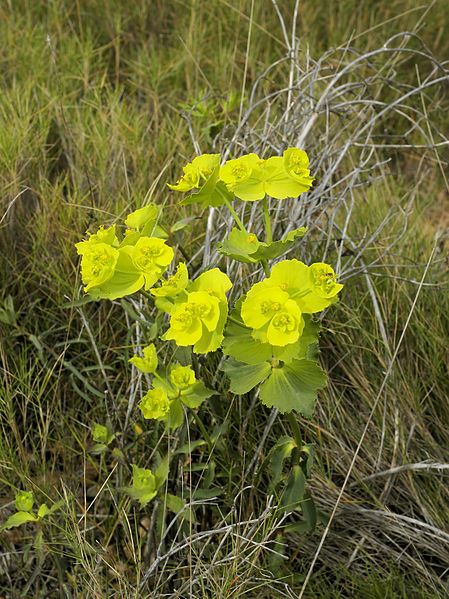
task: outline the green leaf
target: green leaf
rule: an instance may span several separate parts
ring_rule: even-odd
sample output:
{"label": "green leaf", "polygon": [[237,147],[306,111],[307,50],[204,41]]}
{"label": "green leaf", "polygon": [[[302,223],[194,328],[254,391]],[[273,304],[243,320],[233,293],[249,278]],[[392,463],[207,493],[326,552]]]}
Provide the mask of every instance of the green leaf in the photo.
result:
{"label": "green leaf", "polygon": [[156,489],[159,489],[165,482],[168,476],[169,470],[169,464],[168,455],[162,458],[155,471],[154,474],[156,485]]}
{"label": "green leaf", "polygon": [[94,455],[101,455],[105,453],[108,449],[107,445],[102,443],[98,443],[93,446],[88,452]]}
{"label": "green leaf", "polygon": [[38,516],[38,518],[43,518],[49,514],[51,513],[50,510],[46,504],[45,503],[40,506],[37,514]]}
{"label": "green leaf", "polygon": [[218,180],[220,167],[218,163],[211,175],[199,190],[199,191],[184,198],[180,203],[180,205],[188,205],[201,202],[203,209],[209,206],[217,207],[223,205],[227,199],[230,203],[234,200],[234,196],[226,187],[223,182]]}
{"label": "green leaf", "polygon": [[271,260],[276,258],[288,251],[300,237],[304,236],[307,230],[306,226],[287,233],[284,239],[270,243],[260,242],[255,235],[246,233],[234,228],[231,231],[227,239],[217,245],[217,250],[221,253],[237,261],[244,263],[253,263],[264,260]]}
{"label": "green leaf", "polygon": [[294,439],[288,436],[284,436],[279,440],[271,450],[268,458],[270,462],[273,475],[270,485],[272,491],[281,480],[282,476],[283,462],[290,456],[292,451],[296,446]]}
{"label": "green leaf", "polygon": [[240,395],[248,392],[259,384],[263,380],[267,377],[271,370],[271,365],[266,362],[259,364],[246,364],[238,362],[232,358],[228,358],[222,367],[222,370],[226,373],[230,380],[230,392]]}
{"label": "green leaf", "polygon": [[38,519],[34,514],[27,512],[23,511],[19,511],[9,517],[7,521],[0,527],[0,531],[11,528],[20,526],[26,522],[37,521]]}
{"label": "green leaf", "polygon": [[180,396],[181,402],[185,405],[190,408],[196,408],[200,406],[204,401],[217,392],[207,388],[200,380],[193,385],[182,391]]}
{"label": "green leaf", "polygon": [[166,500],[166,504],[169,510],[170,510],[176,514],[180,512],[184,509],[185,505],[185,500],[179,497],[175,496],[171,494],[167,494],[165,498]]}
{"label": "green leaf", "polygon": [[188,444],[183,445],[174,452],[175,456],[177,454],[189,454],[199,447],[205,445],[206,441],[202,439],[197,439],[199,440],[192,441]]}
{"label": "green leaf", "polygon": [[101,444],[107,445],[116,437],[109,427],[94,422],[92,426],[92,430],[93,440]]}
{"label": "green leaf", "polygon": [[168,429],[175,429],[182,425],[183,421],[183,417],[184,415],[182,405],[180,399],[175,399],[171,402],[169,411],[166,417],[166,424]]}
{"label": "green leaf", "polygon": [[244,263],[254,263],[258,261],[253,255],[257,250],[260,244],[255,235],[246,233],[234,227],[227,238],[222,242],[217,244],[217,250],[224,255],[234,260]]}
{"label": "green leaf", "polygon": [[299,465],[294,465],[289,476],[287,486],[283,495],[280,506],[283,511],[293,511],[299,508],[305,492],[306,479],[304,473]]}
{"label": "green leaf", "polygon": [[174,223],[174,224],[171,228],[171,233],[174,233],[183,229],[189,225],[192,222],[198,218],[196,217],[188,217],[180,220]]}
{"label": "green leaf", "polygon": [[273,357],[272,346],[253,338],[251,334],[251,329],[245,326],[240,315],[241,306],[246,296],[242,296],[236,303],[230,314],[231,320],[229,319],[224,332],[225,336],[222,348],[224,354],[231,356],[239,362],[243,362],[247,364],[258,364],[268,361]]}
{"label": "green leaf", "polygon": [[313,499],[309,491],[306,491],[304,495],[304,499],[301,504],[301,510],[304,517],[308,525],[308,531],[312,532],[315,530],[317,522],[317,512],[315,504]]}
{"label": "green leaf", "polygon": [[290,363],[273,369],[271,375],[262,385],[260,389],[260,399],[265,406],[278,408],[281,413],[290,412],[294,410],[309,418],[312,416],[318,389],[322,388],[326,385],[327,377],[317,363],[309,360],[294,360]]}
{"label": "green leaf", "polygon": [[259,261],[262,260],[271,260],[280,256],[289,250],[295,243],[297,239],[304,236],[307,230],[307,227],[302,227],[290,232],[281,240],[269,243],[261,243],[256,253],[254,253],[252,257]]}

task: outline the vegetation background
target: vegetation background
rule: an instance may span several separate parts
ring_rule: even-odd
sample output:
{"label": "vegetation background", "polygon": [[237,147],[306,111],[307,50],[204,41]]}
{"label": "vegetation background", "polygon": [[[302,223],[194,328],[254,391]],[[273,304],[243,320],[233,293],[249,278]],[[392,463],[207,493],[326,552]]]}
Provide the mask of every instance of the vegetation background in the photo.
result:
{"label": "vegetation background", "polygon": [[[32,490],[41,503],[63,500],[63,507],[44,530],[44,539],[37,543],[35,524],[3,532],[0,543],[0,597],[298,597],[314,554],[316,561],[304,598],[431,598],[448,596],[449,548],[448,471],[449,421],[448,350],[449,312],[447,245],[449,218],[449,196],[445,176],[447,146],[419,153],[410,150],[389,154],[382,178],[365,190],[355,189],[350,228],[354,240],[383,225],[383,241],[376,239],[366,251],[383,266],[370,279],[392,349],[406,330],[391,376],[368,427],[329,533],[317,554],[323,524],[313,534],[283,533],[271,513],[263,512],[267,494],[262,452],[248,479],[246,467],[265,430],[269,411],[236,401],[226,414],[230,447],[216,447],[214,489],[227,488],[220,510],[231,513],[242,533],[209,540],[210,551],[201,553],[192,540],[185,552],[161,567],[157,584],[138,586],[152,559],[151,508],[143,512],[116,490],[130,482],[129,466],[113,456],[92,455],[91,423],[111,421],[133,459],[146,466],[157,433],[136,414],[126,417],[131,378],[126,363],[129,352],[129,315],[118,302],[70,306],[79,295],[79,270],[74,245],[88,229],[111,223],[150,199],[165,206],[166,223],[199,213],[197,208],[180,208],[164,184],[177,178],[183,164],[194,155],[193,137],[205,153],[227,140],[228,129],[239,122],[253,84],[269,65],[285,56],[286,46],[276,5],[287,25],[293,21],[294,1],[201,0],[52,0],[7,0],[0,5],[0,67],[4,86],[0,100],[0,298],[3,307],[0,325],[0,522],[11,514],[16,489]],[[348,279],[340,304],[325,316],[320,358],[332,381],[321,395],[314,421],[300,421],[307,441],[315,443],[317,458],[311,489],[323,512],[331,513],[388,366],[388,354],[362,274]],[[393,34],[407,30],[418,35],[441,62],[449,53],[449,17],[445,0],[417,3],[411,0],[343,0],[336,2],[302,0],[296,30],[302,60],[318,60],[330,47],[350,47],[366,53],[382,46]],[[393,197],[408,211],[407,227],[391,252],[383,254],[390,238],[399,235],[397,220],[384,222]],[[448,131],[447,81],[439,86],[438,107],[429,126]],[[191,255],[204,243],[206,214],[180,240]],[[414,85],[421,65],[415,59],[394,64],[402,85]],[[286,72],[279,68],[264,83],[264,95],[285,86]],[[285,431],[278,425],[268,430],[267,450]],[[199,529],[208,527],[211,509],[205,503]],[[436,106],[434,89],[420,99],[424,106]],[[385,139],[396,129],[392,119],[384,127]],[[198,475],[201,481],[210,473],[207,463]],[[218,567],[211,567],[213,552],[219,551]],[[260,518],[257,531],[248,523],[256,516]],[[114,398],[104,396],[105,378]],[[241,500],[236,511],[232,498],[239,492]],[[425,285],[418,284],[427,266]]]}

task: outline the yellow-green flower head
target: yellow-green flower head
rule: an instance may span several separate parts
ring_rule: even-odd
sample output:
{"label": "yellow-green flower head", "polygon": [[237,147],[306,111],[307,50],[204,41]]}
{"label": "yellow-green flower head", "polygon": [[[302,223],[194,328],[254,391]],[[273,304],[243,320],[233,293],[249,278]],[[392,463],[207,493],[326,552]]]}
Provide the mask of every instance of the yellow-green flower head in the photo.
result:
{"label": "yellow-green flower head", "polygon": [[[271,288],[279,288],[288,294],[290,298],[296,302],[301,312],[309,314],[319,312],[330,305],[334,296],[340,291],[343,286],[336,284],[332,289],[333,295],[324,295],[323,290],[319,288],[323,283],[323,278],[320,276],[324,273],[333,273],[332,267],[325,265],[326,269],[318,268],[313,265],[310,267],[295,259],[282,261],[273,266],[270,277],[259,283],[253,287],[259,290],[267,290]],[[321,277],[316,280],[316,285],[312,280],[312,276],[315,278],[314,272]],[[324,279],[332,279],[332,276],[325,275]]]}
{"label": "yellow-green flower head", "polygon": [[168,413],[170,408],[170,401],[165,390],[161,387],[157,387],[148,391],[139,404],[139,407],[145,419],[149,419],[164,420]]}
{"label": "yellow-green flower head", "polygon": [[222,302],[227,304],[226,293],[232,286],[232,283],[227,275],[217,268],[215,268],[201,274],[191,285],[189,289],[191,291],[204,291],[217,298]]}
{"label": "yellow-green flower head", "polygon": [[15,496],[15,508],[19,511],[31,512],[34,504],[33,494],[32,491],[19,491]]}
{"label": "yellow-green flower head", "polygon": [[156,488],[156,480],[153,474],[150,469],[140,468],[132,463],[133,473],[133,488],[137,490],[144,490],[148,489],[152,487]]}
{"label": "yellow-green flower head", "polygon": [[241,314],[244,324],[255,331],[254,336],[262,341],[278,346],[284,346],[297,341],[304,327],[304,321],[300,310],[296,303],[290,299],[288,294],[279,287],[268,287],[258,282],[248,293],[246,298],[242,305]]}
{"label": "yellow-green flower head", "polygon": [[288,148],[283,155],[284,167],[289,176],[305,187],[304,191],[309,189],[314,179],[310,177],[309,163],[309,159],[305,151],[299,148]]}
{"label": "yellow-green flower head", "polygon": [[237,197],[245,201],[254,201],[262,199],[267,195],[277,199],[285,199],[291,197],[296,197],[301,193],[309,189],[314,179],[309,176],[310,172],[307,168],[299,167],[298,162],[301,158],[304,164],[304,156],[308,166],[308,157],[301,149],[291,148],[284,153],[284,157],[276,156],[261,160],[256,154],[250,154],[237,159],[226,162],[220,170],[220,178]]}
{"label": "yellow-green flower head", "polygon": [[172,384],[182,390],[186,389],[196,383],[196,378],[194,372],[190,366],[180,366],[180,365],[173,368],[170,374],[170,380]]}
{"label": "yellow-green flower head", "polygon": [[177,267],[176,273],[167,280],[162,282],[161,287],[153,288],[149,292],[156,297],[173,297],[177,295],[186,288],[189,280],[186,264],[181,262]]}
{"label": "yellow-green flower head", "polygon": [[260,166],[262,161],[255,153],[252,153],[239,158],[227,161],[220,169],[220,179],[225,183],[229,190],[241,199],[248,201],[255,201],[263,198],[265,194],[260,187],[260,182],[262,175]]}
{"label": "yellow-green flower head", "polygon": [[189,162],[183,169],[184,174],[180,177],[174,185],[167,184],[169,188],[178,191],[184,192],[192,190],[194,188],[198,187],[200,175],[199,169],[195,166]]}
{"label": "yellow-green flower head", "polygon": [[87,231],[88,239],[80,242],[75,245],[78,254],[81,255],[90,250],[91,246],[97,243],[103,243],[116,246],[118,245],[118,240],[116,236],[116,226],[115,224],[105,230],[103,226],[100,226],[98,230],[95,234],[91,234]]}
{"label": "yellow-green flower head", "polygon": [[202,154],[194,159],[191,164],[195,168],[198,170],[200,177],[206,180],[210,177],[212,173],[219,163],[220,161],[220,154]]}
{"label": "yellow-green flower head", "polygon": [[92,243],[85,241],[83,246],[77,248],[79,253],[82,253],[81,268],[82,279],[85,286],[85,293],[93,288],[101,285],[107,281],[113,276],[119,255],[119,251],[110,245],[102,242],[96,242]]}
{"label": "yellow-green flower head", "polygon": [[158,366],[158,360],[155,345],[151,344],[143,349],[143,357],[135,356],[128,361],[136,366],[141,372],[148,373],[154,373]]}
{"label": "yellow-green flower head", "polygon": [[309,277],[309,282],[313,292],[320,297],[325,298],[333,298],[343,287],[343,285],[336,282],[336,276],[331,266],[324,263],[315,263],[310,266],[308,271]]}
{"label": "yellow-green flower head", "polygon": [[169,263],[173,260],[174,254],[173,249],[165,244],[164,240],[154,237],[147,237],[143,236],[138,239],[130,254],[133,263],[137,269],[141,271],[145,279],[145,288],[146,290],[153,286],[160,276],[165,270]]}
{"label": "yellow-green flower head", "polygon": [[220,316],[219,306],[220,302],[217,298],[204,291],[196,291],[188,294],[187,301],[176,306],[171,315],[170,326],[164,338],[174,340],[178,345],[183,346],[194,345],[201,341],[203,335],[215,330]]}

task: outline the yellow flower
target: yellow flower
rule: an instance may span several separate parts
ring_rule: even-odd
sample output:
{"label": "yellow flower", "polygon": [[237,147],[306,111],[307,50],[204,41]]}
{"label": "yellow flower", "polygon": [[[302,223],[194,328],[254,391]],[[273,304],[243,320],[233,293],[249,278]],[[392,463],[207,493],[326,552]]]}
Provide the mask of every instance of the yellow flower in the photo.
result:
{"label": "yellow flower", "polygon": [[144,236],[139,239],[131,250],[129,254],[133,263],[138,270],[142,272],[145,280],[145,291],[154,285],[174,257],[174,253],[172,248],[166,245],[164,241],[158,238]]}
{"label": "yellow flower", "polygon": [[136,366],[141,372],[148,373],[154,373],[158,366],[158,360],[155,345],[151,344],[143,349],[143,357],[135,356],[128,361]]}
{"label": "yellow flower", "polygon": [[309,268],[308,275],[309,273],[309,283],[313,292],[320,297],[325,298],[333,298],[343,287],[343,285],[336,282],[336,276],[332,267],[324,263],[314,263]]}
{"label": "yellow flower", "polygon": [[185,263],[179,263],[177,267],[176,273],[167,280],[162,282],[160,287],[151,288],[150,293],[156,297],[172,297],[177,295],[187,287],[188,281],[188,271]]}
{"label": "yellow flower", "polygon": [[81,268],[82,279],[85,286],[85,293],[91,289],[99,286],[108,281],[113,276],[119,255],[119,251],[110,245],[102,242],[81,242],[78,246],[78,252],[82,253]]}
{"label": "yellow flower", "polygon": [[213,351],[211,348],[198,350],[202,345],[201,341],[203,336],[216,330],[220,314],[219,306],[220,302],[217,298],[204,291],[196,291],[188,294],[187,301],[182,303],[175,307],[171,315],[170,323],[170,327],[165,335],[165,339],[174,340],[178,345],[183,346],[194,345],[194,351],[199,352]]}
{"label": "yellow flower", "polygon": [[198,187],[200,175],[198,168],[189,163],[183,169],[184,174],[180,177],[174,185],[167,184],[169,188],[178,191],[184,192],[189,191],[194,188]]}
{"label": "yellow flower", "polygon": [[248,293],[242,305],[241,312],[242,319],[246,326],[253,329],[253,337],[276,346],[284,346],[297,341],[304,327],[304,322],[301,312],[295,301],[291,300],[288,294],[279,287],[268,287],[262,283],[255,284]]}
{"label": "yellow flower", "polygon": [[171,370],[170,376],[170,380],[172,384],[180,389],[184,390],[196,383],[196,378],[194,372],[190,366],[182,366],[178,365]]}
{"label": "yellow flower", "polygon": [[170,401],[165,390],[161,387],[157,387],[148,391],[139,404],[139,407],[145,419],[151,419],[164,420],[168,414],[170,407]]}

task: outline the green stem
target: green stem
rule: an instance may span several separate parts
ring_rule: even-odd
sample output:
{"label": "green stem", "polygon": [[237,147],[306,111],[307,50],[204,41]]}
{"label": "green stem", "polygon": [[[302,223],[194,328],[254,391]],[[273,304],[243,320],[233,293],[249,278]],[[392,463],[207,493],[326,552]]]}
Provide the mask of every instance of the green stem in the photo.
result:
{"label": "green stem", "polygon": [[230,211],[236,223],[242,232],[247,233],[247,232],[242,222],[233,208],[231,204],[227,198],[223,198],[226,205]]}
{"label": "green stem", "polygon": [[296,445],[292,453],[292,462],[296,462],[296,463],[300,464],[300,456],[301,448],[303,444],[301,432],[297,421],[295,416],[293,412],[289,412],[291,413],[287,413],[287,418],[291,428],[292,432]]}
{"label": "green stem", "polygon": [[263,210],[264,212],[265,226],[267,243],[270,244],[272,241],[271,223],[268,208],[268,202],[266,196],[265,196],[263,200]]}
{"label": "green stem", "polygon": [[141,289],[140,292],[143,296],[152,301],[154,301],[154,297],[149,293]]}
{"label": "green stem", "polygon": [[201,419],[197,413],[193,408],[188,408],[189,411],[193,416],[195,420],[198,425],[203,436],[207,443],[210,452],[212,452],[213,448],[213,444],[211,439]]}
{"label": "green stem", "polygon": [[261,263],[263,267],[265,274],[267,278],[270,276],[270,271],[267,260],[261,260]]}

